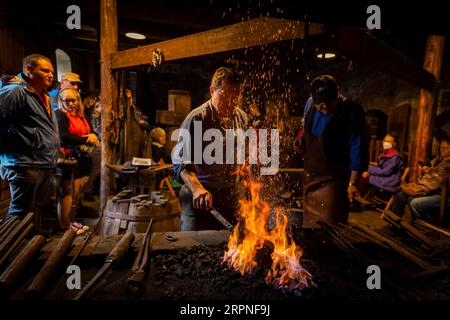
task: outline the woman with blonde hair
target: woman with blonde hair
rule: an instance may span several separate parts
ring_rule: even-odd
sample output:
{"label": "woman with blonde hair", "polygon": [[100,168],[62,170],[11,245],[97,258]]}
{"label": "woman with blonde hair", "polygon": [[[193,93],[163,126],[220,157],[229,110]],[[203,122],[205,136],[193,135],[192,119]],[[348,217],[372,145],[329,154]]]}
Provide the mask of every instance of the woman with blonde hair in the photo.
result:
{"label": "woman with blonde hair", "polygon": [[58,99],[58,109],[56,112],[59,128],[59,132],[62,152],[66,158],[73,158],[77,160],[76,166],[63,166],[61,190],[61,195],[58,208],[60,227],[64,230],[71,228],[79,234],[83,233],[90,228],[79,223],[75,222],[75,213],[76,205],[80,196],[80,190],[87,181],[92,169],[92,159],[89,153],[90,149],[98,145],[97,135],[93,131],[91,126],[84,114],[84,107],[79,92],[72,88],[64,88],[59,92]]}

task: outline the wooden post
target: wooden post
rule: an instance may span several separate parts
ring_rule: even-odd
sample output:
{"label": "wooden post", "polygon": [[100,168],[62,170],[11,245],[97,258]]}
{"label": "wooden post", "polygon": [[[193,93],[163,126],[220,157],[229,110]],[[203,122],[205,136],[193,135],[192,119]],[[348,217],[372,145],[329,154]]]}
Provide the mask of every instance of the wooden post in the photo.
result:
{"label": "wooden post", "polygon": [[[418,161],[422,160],[422,161],[430,158],[432,141],[432,127],[436,114],[439,88],[435,88],[434,93],[421,88],[419,103],[417,129],[411,152],[410,163],[411,170],[410,181],[415,181],[418,175]],[[443,57],[443,53],[445,40],[445,36],[439,36],[433,35],[428,37],[425,55],[424,65],[424,69],[430,72],[439,80]]]}
{"label": "wooden post", "polygon": [[117,87],[116,82],[112,73],[111,62],[111,54],[118,50],[118,35],[117,12],[117,7],[116,0],[100,0],[100,48],[101,70],[101,101],[103,106],[102,115],[102,146],[101,169],[100,204],[100,208],[103,208],[106,203],[108,197],[111,193],[113,189],[113,183],[112,176],[106,167],[106,163],[114,163],[115,157],[115,148],[112,139],[114,138],[113,134],[110,130],[113,117],[113,112],[117,112]]}

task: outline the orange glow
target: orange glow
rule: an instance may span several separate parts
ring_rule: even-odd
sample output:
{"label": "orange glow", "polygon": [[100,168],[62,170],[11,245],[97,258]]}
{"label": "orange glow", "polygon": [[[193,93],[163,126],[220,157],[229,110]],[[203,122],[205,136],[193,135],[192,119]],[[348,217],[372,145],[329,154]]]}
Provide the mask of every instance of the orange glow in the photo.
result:
{"label": "orange glow", "polygon": [[[270,269],[266,276],[266,283],[271,283],[278,288],[284,288],[289,290],[300,289],[312,285],[312,275],[300,265],[300,261],[302,254],[301,248],[296,245],[293,240],[287,229],[288,225],[288,219],[283,208],[278,208],[272,209],[268,202],[261,198],[262,183],[255,181],[252,177],[249,169],[243,166],[237,173],[246,178],[244,185],[250,194],[249,199],[239,200],[240,207],[239,211],[240,219],[229,239],[228,246],[228,250],[224,255],[224,262],[227,262],[228,266],[238,271],[243,275],[253,270],[257,265],[255,259],[257,251],[263,247],[265,241],[272,242],[274,249],[271,255],[272,261],[271,271]],[[269,219],[271,215],[275,225],[269,231]]]}

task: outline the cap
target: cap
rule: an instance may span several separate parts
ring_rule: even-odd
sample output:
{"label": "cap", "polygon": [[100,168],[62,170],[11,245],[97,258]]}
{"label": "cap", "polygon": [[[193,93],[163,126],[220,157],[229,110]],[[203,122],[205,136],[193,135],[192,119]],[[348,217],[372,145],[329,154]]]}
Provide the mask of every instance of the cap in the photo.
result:
{"label": "cap", "polygon": [[61,81],[64,80],[66,80],[72,82],[77,82],[82,83],[82,82],[79,75],[75,73],[63,73],[61,77]]}
{"label": "cap", "polygon": [[311,82],[310,91],[314,104],[318,104],[327,101],[331,101],[337,98],[337,83],[335,78],[329,75],[322,75],[317,77]]}

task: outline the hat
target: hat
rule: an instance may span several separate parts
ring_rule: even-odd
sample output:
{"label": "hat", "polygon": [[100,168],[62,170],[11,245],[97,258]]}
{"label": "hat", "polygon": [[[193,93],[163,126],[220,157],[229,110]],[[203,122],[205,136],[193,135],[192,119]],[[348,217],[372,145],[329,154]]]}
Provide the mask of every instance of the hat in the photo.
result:
{"label": "hat", "polygon": [[332,101],[337,98],[337,83],[335,78],[329,75],[322,75],[315,78],[312,82],[310,88],[310,92],[313,99],[313,104],[317,104],[328,101]]}
{"label": "hat", "polygon": [[82,83],[82,82],[79,75],[75,73],[63,73],[61,77],[61,81],[64,80],[70,81],[71,82],[75,82]]}

